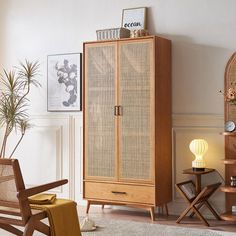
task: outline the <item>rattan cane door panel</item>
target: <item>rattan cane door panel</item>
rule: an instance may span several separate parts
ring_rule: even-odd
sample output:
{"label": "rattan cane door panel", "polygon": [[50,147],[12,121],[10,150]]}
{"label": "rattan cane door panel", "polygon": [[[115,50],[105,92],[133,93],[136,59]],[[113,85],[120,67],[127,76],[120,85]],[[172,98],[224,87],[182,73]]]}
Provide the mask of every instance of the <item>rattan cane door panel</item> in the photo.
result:
{"label": "rattan cane door panel", "polygon": [[116,100],[115,84],[116,82],[116,44],[112,43],[107,43],[105,44],[97,44],[88,45],[85,49],[86,58],[85,63],[85,109],[85,163],[86,161],[85,170],[85,177],[87,178],[96,176],[96,179],[101,178],[115,178],[116,174],[116,133],[115,124],[114,107]]}
{"label": "rattan cane door panel", "polygon": [[119,132],[120,136],[119,169],[119,176],[120,180],[143,181],[153,182],[153,170],[154,166],[153,159],[153,135],[154,129],[152,116],[154,116],[153,91],[154,93],[154,77],[153,68],[154,48],[152,40],[143,40],[141,41],[134,41],[128,43],[120,42],[119,49],[119,99],[119,103],[122,107],[121,111]]}

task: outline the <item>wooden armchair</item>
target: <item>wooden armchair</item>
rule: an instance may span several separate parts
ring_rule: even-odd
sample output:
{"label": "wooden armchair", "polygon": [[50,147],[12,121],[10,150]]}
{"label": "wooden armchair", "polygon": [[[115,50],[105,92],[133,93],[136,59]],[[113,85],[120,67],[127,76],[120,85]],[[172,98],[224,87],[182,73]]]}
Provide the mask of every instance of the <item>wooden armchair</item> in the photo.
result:
{"label": "wooden armchair", "polygon": [[[43,211],[35,210],[31,210],[28,199],[31,196],[65,184],[69,181],[67,180],[62,180],[30,188],[26,190],[18,161],[19,160],[13,159],[0,159],[0,221],[0,228],[1,228],[13,234],[21,236],[32,236],[34,231],[36,230],[46,235],[50,235],[50,227],[42,222],[41,221],[42,219],[47,218],[47,213]],[[14,226],[24,226],[24,231],[22,231]]]}

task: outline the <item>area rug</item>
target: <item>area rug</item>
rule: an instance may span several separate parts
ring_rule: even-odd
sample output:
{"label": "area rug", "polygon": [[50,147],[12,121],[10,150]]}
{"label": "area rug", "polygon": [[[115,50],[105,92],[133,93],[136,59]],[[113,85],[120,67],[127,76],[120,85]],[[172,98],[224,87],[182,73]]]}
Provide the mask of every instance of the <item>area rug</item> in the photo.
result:
{"label": "area rug", "polygon": [[[198,229],[165,225],[161,224],[157,224],[137,222],[128,220],[120,220],[110,219],[98,217],[91,217],[95,222],[98,227],[95,231],[87,232],[83,232],[81,236],[235,236],[235,233],[214,231],[207,229]],[[0,236],[11,236],[12,234],[0,229]],[[36,236],[46,236],[36,231],[33,235]],[[83,217],[80,217],[80,223],[83,219]]]}
{"label": "area rug", "polygon": [[96,231],[87,232],[83,232],[82,235],[85,236],[141,236],[196,236],[221,236],[225,234],[223,234],[206,229],[198,229],[181,227],[158,224],[147,223],[131,221],[121,220],[109,219],[105,218],[91,217],[95,222],[98,227],[97,227]]}

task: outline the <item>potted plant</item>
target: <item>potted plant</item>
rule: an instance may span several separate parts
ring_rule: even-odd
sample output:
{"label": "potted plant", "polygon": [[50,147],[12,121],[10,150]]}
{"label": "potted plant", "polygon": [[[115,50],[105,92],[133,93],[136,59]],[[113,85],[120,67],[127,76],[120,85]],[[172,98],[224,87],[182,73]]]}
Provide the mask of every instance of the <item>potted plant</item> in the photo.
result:
{"label": "potted plant", "polygon": [[[8,71],[4,69],[2,74],[0,74],[0,90],[1,88],[0,97],[0,128],[4,130],[4,134],[2,139],[2,143],[0,147],[0,158],[10,158],[12,157],[15,151],[25,135],[25,131],[30,128],[29,117],[27,110],[29,103],[28,95],[32,86],[38,87],[41,86],[39,82],[36,79],[39,73],[39,62],[30,62],[26,59],[24,63],[20,63],[19,67],[12,70]],[[13,130],[20,131],[21,135],[15,146],[11,151],[8,157],[6,155],[7,142],[10,135]]]}

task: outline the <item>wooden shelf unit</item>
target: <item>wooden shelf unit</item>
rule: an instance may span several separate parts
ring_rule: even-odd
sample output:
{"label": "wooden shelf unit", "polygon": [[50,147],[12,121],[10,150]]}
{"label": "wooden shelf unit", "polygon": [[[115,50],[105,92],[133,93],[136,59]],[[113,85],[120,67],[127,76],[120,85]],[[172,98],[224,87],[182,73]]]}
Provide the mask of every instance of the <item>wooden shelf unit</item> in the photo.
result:
{"label": "wooden shelf unit", "polygon": [[236,187],[227,186],[224,186],[220,187],[220,189],[222,192],[229,193],[236,193]]}
{"label": "wooden shelf unit", "polygon": [[228,211],[222,214],[221,215],[221,219],[223,220],[236,222],[236,214],[233,214],[232,211]]}
{"label": "wooden shelf unit", "polygon": [[223,159],[223,163],[227,165],[232,165],[236,164],[236,159]]}
{"label": "wooden shelf unit", "polygon": [[228,132],[224,131],[226,132],[222,132],[219,134],[226,136],[236,136],[236,132],[235,131],[233,132]]}
{"label": "wooden shelf unit", "polygon": [[[236,206],[236,188],[230,186],[230,177],[236,175],[236,131],[228,132],[224,131],[226,132],[219,133],[225,137],[225,159],[222,161],[225,165],[225,185],[220,188],[225,194],[225,206],[226,212],[221,215],[221,219],[229,221],[236,221],[236,214],[232,214],[232,206]],[[224,87],[225,85],[225,94],[228,90],[228,89],[235,85],[236,79],[235,81],[236,73],[236,53],[234,53],[229,60],[226,67],[225,72]],[[225,122],[230,120],[236,122],[236,105],[232,105],[225,101],[224,106],[225,104]]]}

